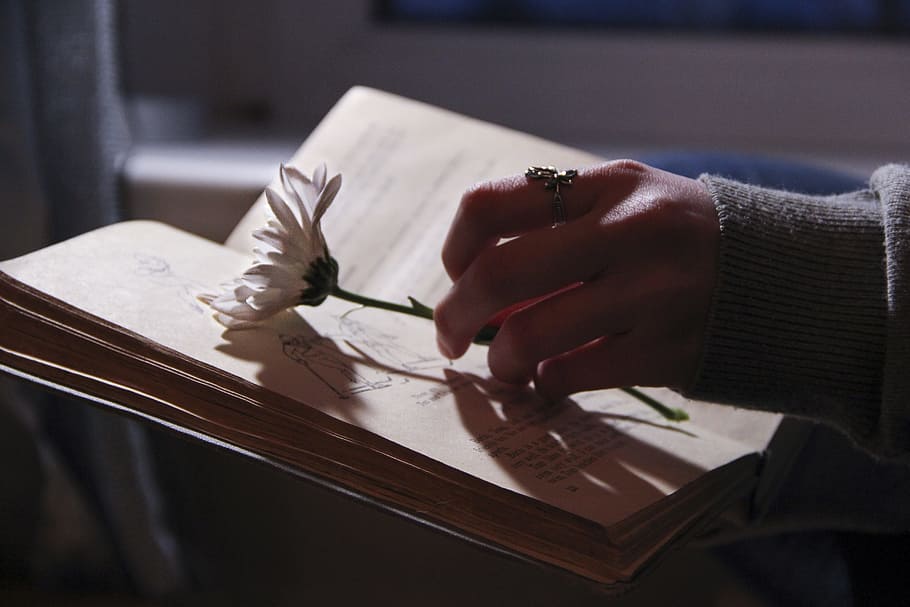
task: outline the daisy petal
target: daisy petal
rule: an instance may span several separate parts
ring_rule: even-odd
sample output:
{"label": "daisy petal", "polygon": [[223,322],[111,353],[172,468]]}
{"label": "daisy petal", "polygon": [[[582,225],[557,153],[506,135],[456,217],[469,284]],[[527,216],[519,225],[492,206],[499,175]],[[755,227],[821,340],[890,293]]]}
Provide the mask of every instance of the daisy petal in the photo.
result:
{"label": "daisy petal", "polygon": [[212,309],[232,317],[244,320],[259,320],[265,318],[259,312],[251,307],[246,302],[221,300],[215,299],[211,305]]}
{"label": "daisy petal", "polygon": [[294,214],[282,196],[270,188],[266,188],[266,194],[267,202],[275,217],[291,239],[304,238],[304,232],[308,232],[309,216],[302,222],[298,222],[298,218]]}
{"label": "daisy petal", "polygon": [[313,224],[318,226],[320,224],[322,217],[333,201],[340,189],[342,184],[342,178],[340,173],[331,178],[322,191],[320,195],[319,200],[313,215]]}
{"label": "daisy petal", "polygon": [[250,285],[262,288],[277,287],[288,289],[302,289],[308,286],[305,280],[286,267],[277,265],[265,264],[261,264],[252,267],[245,272],[242,276],[243,280]]}
{"label": "daisy petal", "polygon": [[283,252],[286,246],[287,239],[271,230],[265,229],[255,231],[252,235],[254,238],[280,252]]}
{"label": "daisy petal", "polygon": [[300,203],[300,210],[302,214],[309,215],[310,211],[315,205],[321,188],[317,189],[314,183],[306,176],[295,167],[285,167],[285,174],[289,186],[296,195],[297,193],[297,199]]}
{"label": "daisy petal", "polygon": [[299,298],[294,294],[290,293],[284,289],[276,287],[272,287],[263,290],[250,298],[249,305],[255,310],[262,312],[270,310],[274,313],[295,305]]}
{"label": "daisy petal", "polygon": [[313,174],[312,183],[317,192],[321,192],[325,186],[327,174],[327,165],[323,162],[316,167]]}

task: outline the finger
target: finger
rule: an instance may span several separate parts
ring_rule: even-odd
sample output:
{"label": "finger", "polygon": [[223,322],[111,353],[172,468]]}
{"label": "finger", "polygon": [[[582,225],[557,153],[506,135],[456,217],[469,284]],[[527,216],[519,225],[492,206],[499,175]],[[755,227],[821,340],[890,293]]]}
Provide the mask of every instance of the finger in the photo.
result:
{"label": "finger", "polygon": [[[500,239],[526,233],[538,229],[552,226],[554,191],[546,189],[543,181],[517,175],[503,179],[479,184],[464,194],[443,247],[443,263],[450,277],[455,280],[467,269],[479,252],[498,243]],[[599,167],[580,170],[570,185],[561,185],[560,189],[568,221],[584,216],[603,192],[604,171]]]}
{"label": "finger", "polygon": [[474,335],[499,311],[511,305],[554,292],[567,285],[588,280],[602,271],[606,259],[602,251],[606,243],[597,231],[577,221],[558,230],[543,229],[512,240],[484,251],[453,286],[434,311],[440,350],[448,356],[457,357],[464,353]]}
{"label": "finger", "polygon": [[627,274],[606,275],[518,311],[506,319],[489,349],[488,361],[491,372],[499,380],[511,383],[525,383],[533,377],[540,362],[578,348],[603,336],[629,332],[637,323],[642,307],[636,292],[638,286],[627,284],[635,278]]}
{"label": "finger", "polygon": [[660,386],[681,387],[688,379],[689,365],[688,350],[673,344],[659,343],[645,334],[634,330],[624,335],[604,337],[560,356],[546,360],[539,365],[535,382],[536,390],[548,399],[558,400],[572,393],[600,389],[634,386]]}

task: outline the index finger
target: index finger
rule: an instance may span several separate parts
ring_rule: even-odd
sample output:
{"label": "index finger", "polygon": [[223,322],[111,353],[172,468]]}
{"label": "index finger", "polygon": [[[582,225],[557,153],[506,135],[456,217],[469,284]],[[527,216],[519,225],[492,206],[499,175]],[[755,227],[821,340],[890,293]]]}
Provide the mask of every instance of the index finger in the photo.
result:
{"label": "index finger", "polygon": [[[455,217],[450,227],[443,247],[442,260],[448,274],[454,280],[461,276],[479,252],[498,243],[501,238],[514,236],[552,224],[553,216],[552,206],[553,192],[545,189],[544,184],[521,175],[514,175],[505,178],[476,184],[463,195]],[[574,186],[561,186],[564,198]]]}
{"label": "index finger", "polygon": [[[451,279],[456,280],[462,275],[481,251],[498,243],[501,238],[508,238],[553,225],[554,219],[554,190],[546,188],[544,180],[531,179],[523,175],[515,175],[501,179],[477,184],[464,194],[443,246],[442,257],[444,266]],[[586,215],[597,201],[607,197],[617,201],[625,195],[625,188],[606,187],[616,162],[579,170],[570,185],[560,184],[560,191],[568,222]]]}

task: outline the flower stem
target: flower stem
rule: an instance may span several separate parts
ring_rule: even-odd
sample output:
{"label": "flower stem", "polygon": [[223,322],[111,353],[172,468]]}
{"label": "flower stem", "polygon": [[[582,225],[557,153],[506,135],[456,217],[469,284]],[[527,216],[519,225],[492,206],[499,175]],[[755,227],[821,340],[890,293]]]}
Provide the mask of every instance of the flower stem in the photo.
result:
{"label": "flower stem", "polygon": [[407,306],[395,303],[368,297],[347,291],[336,285],[332,290],[331,294],[341,299],[365,306],[387,310],[419,317],[432,320],[433,316],[432,309],[422,304],[411,298],[411,306]]}
{"label": "flower stem", "polygon": [[650,396],[635,388],[627,387],[621,390],[632,396],[653,409],[669,421],[680,422],[690,420],[689,416],[684,410],[667,406]]}

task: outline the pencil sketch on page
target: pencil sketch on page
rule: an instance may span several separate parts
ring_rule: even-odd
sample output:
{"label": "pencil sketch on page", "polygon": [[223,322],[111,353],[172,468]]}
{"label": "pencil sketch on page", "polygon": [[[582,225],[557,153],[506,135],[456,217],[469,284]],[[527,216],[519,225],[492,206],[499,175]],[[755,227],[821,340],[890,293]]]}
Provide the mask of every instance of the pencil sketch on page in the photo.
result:
{"label": "pencil sketch on page", "polygon": [[320,381],[331,389],[341,398],[347,398],[353,395],[386,388],[409,381],[408,374],[423,370],[446,367],[449,362],[438,355],[422,353],[402,343],[398,336],[383,331],[369,324],[346,315],[336,316],[338,330],[330,333],[320,334],[281,334],[280,339],[285,356],[304,367]]}
{"label": "pencil sketch on page", "polygon": [[137,252],[133,256],[135,262],[134,273],[156,286],[169,289],[175,292],[179,300],[195,313],[204,314],[208,308],[199,302],[196,296],[205,290],[204,286],[200,283],[180,276],[174,272],[169,262],[160,256]]}

